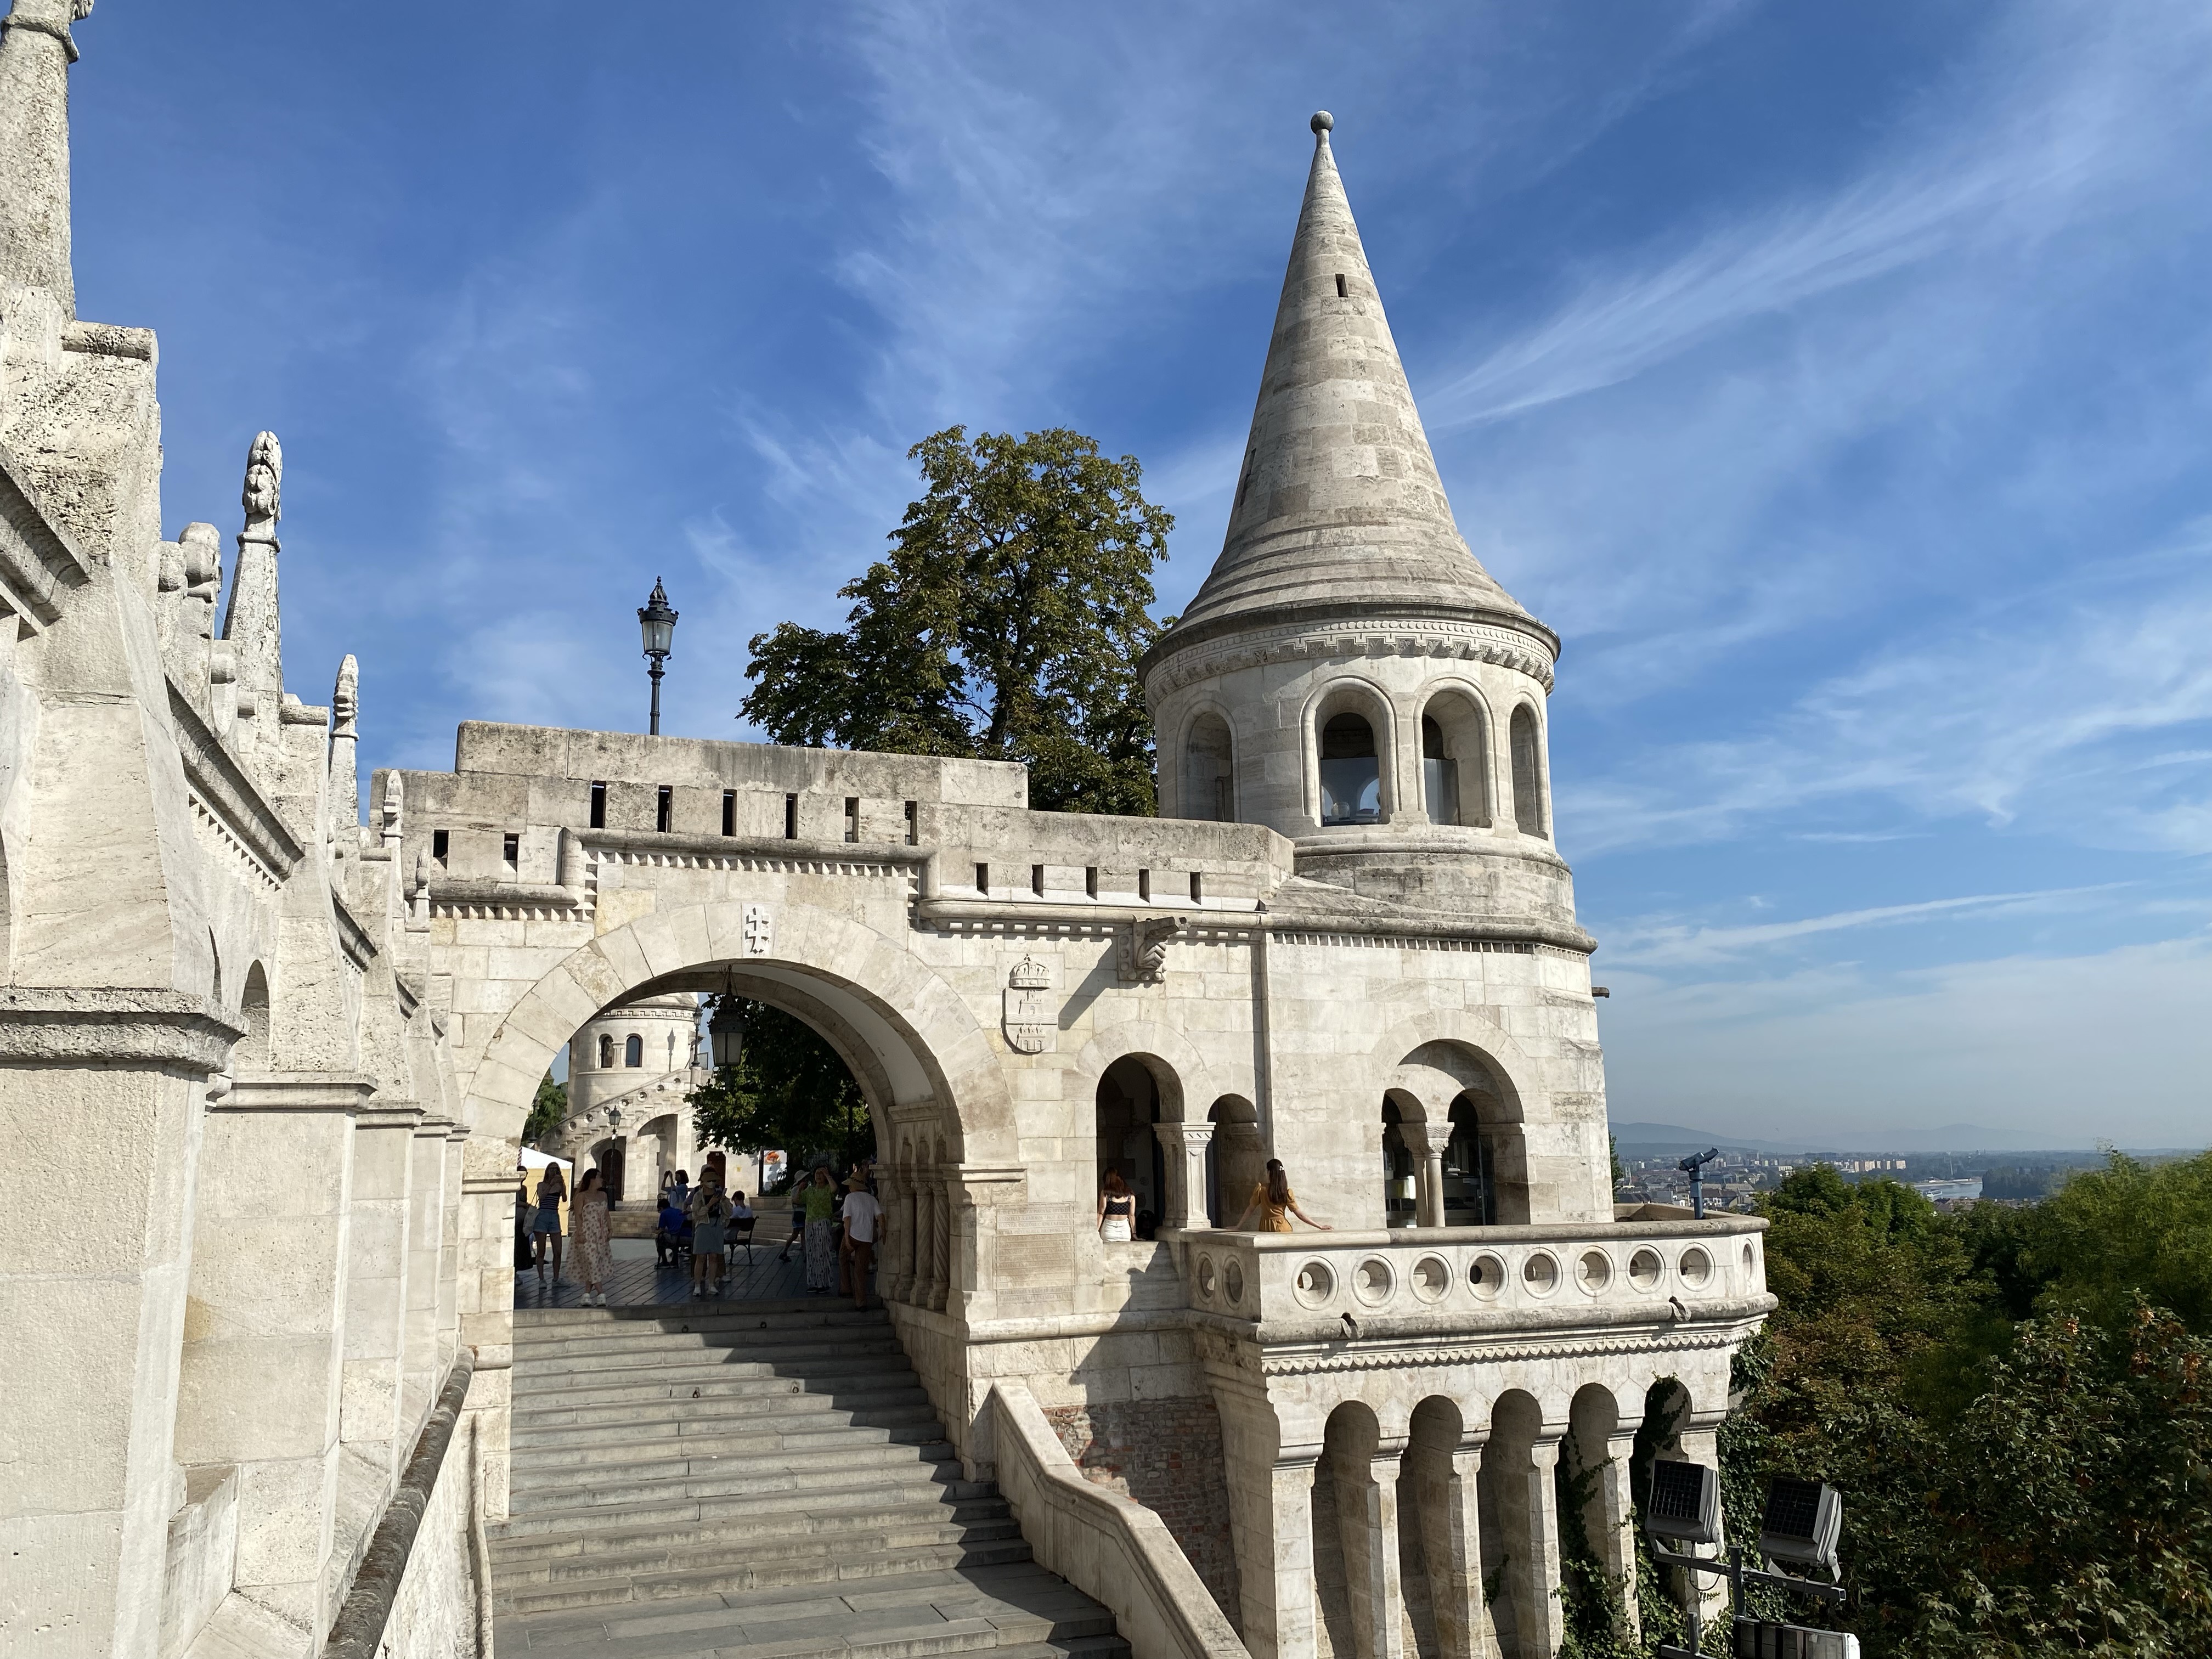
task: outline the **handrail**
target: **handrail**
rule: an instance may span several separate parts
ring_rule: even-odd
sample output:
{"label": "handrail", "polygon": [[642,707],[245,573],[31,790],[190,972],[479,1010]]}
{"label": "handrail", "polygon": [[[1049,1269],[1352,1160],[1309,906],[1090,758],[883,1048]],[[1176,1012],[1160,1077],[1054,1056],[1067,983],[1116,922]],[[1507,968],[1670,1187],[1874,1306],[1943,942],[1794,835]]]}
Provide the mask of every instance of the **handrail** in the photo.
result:
{"label": "handrail", "polygon": [[1083,1478],[1024,1383],[1000,1380],[988,1398],[994,1419],[997,1481],[1038,1562],[1113,1612],[1121,1634],[1143,1659],[1251,1659],[1246,1648],[1158,1515],[1145,1505]]}
{"label": "handrail", "polygon": [[322,1659],[375,1659],[411,1553],[412,1546],[436,1484],[475,1369],[473,1349],[462,1346],[376,1530],[322,1650]]}

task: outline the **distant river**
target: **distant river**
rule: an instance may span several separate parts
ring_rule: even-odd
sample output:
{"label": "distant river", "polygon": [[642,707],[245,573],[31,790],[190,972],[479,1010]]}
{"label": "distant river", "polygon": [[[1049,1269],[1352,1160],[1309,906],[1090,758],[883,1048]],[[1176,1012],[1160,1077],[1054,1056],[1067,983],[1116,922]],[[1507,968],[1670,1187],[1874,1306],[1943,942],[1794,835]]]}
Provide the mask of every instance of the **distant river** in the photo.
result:
{"label": "distant river", "polygon": [[1927,1180],[1912,1183],[1914,1189],[1931,1200],[1978,1199],[1982,1196],[1982,1179],[1978,1177],[1956,1180]]}

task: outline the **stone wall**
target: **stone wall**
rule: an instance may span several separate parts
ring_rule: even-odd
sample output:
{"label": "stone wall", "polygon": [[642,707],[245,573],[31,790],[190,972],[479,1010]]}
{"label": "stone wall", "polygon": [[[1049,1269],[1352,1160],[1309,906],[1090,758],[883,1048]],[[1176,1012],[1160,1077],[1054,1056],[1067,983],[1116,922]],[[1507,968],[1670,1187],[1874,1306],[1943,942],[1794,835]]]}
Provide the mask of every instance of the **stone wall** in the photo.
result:
{"label": "stone wall", "polygon": [[1044,1417],[1086,1478],[1131,1497],[1158,1514],[1224,1614],[1235,1624],[1239,1616],[1239,1594],[1223,1465],[1224,1453],[1218,1414],[1212,1401],[1196,1398],[1143,1401],[1045,1409]]}
{"label": "stone wall", "polygon": [[453,1438],[416,1539],[385,1629],[378,1659],[446,1659],[477,1653],[477,1586],[471,1561],[471,1465],[474,1450],[465,1428]]}

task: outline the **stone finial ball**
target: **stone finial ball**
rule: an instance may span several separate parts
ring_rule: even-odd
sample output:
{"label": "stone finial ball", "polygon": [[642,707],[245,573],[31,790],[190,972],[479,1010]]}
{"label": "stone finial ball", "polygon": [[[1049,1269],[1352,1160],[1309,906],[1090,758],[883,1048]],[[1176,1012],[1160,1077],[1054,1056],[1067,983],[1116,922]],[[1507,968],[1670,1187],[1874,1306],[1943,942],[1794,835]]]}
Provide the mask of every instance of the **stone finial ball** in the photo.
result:
{"label": "stone finial ball", "polygon": [[1318,135],[1333,130],[1334,118],[1329,112],[1323,110],[1316,112],[1310,118],[1310,125],[1312,131]]}

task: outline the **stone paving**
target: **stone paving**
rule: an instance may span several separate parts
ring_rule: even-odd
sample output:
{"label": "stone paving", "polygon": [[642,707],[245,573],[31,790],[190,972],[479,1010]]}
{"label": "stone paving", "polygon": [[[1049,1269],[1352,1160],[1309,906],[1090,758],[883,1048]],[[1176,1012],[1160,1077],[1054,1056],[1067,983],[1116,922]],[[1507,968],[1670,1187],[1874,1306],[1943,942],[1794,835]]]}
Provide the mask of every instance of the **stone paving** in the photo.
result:
{"label": "stone paving", "polygon": [[[720,1301],[806,1300],[801,1251],[794,1246],[787,1261],[778,1261],[786,1227],[782,1211],[768,1217],[777,1227],[772,1237],[764,1225],[751,1249],[734,1248],[727,1255],[728,1273]],[[610,1306],[647,1306],[684,1304],[691,1301],[691,1268],[688,1255],[673,1267],[656,1266],[654,1247],[649,1240],[615,1239],[612,1243],[614,1259],[607,1291]],[[552,1283],[550,1267],[542,1285],[535,1268],[515,1273],[514,1305],[517,1310],[582,1308],[583,1289],[571,1255],[564,1252],[562,1279]],[[850,1300],[831,1297],[820,1300]]]}

